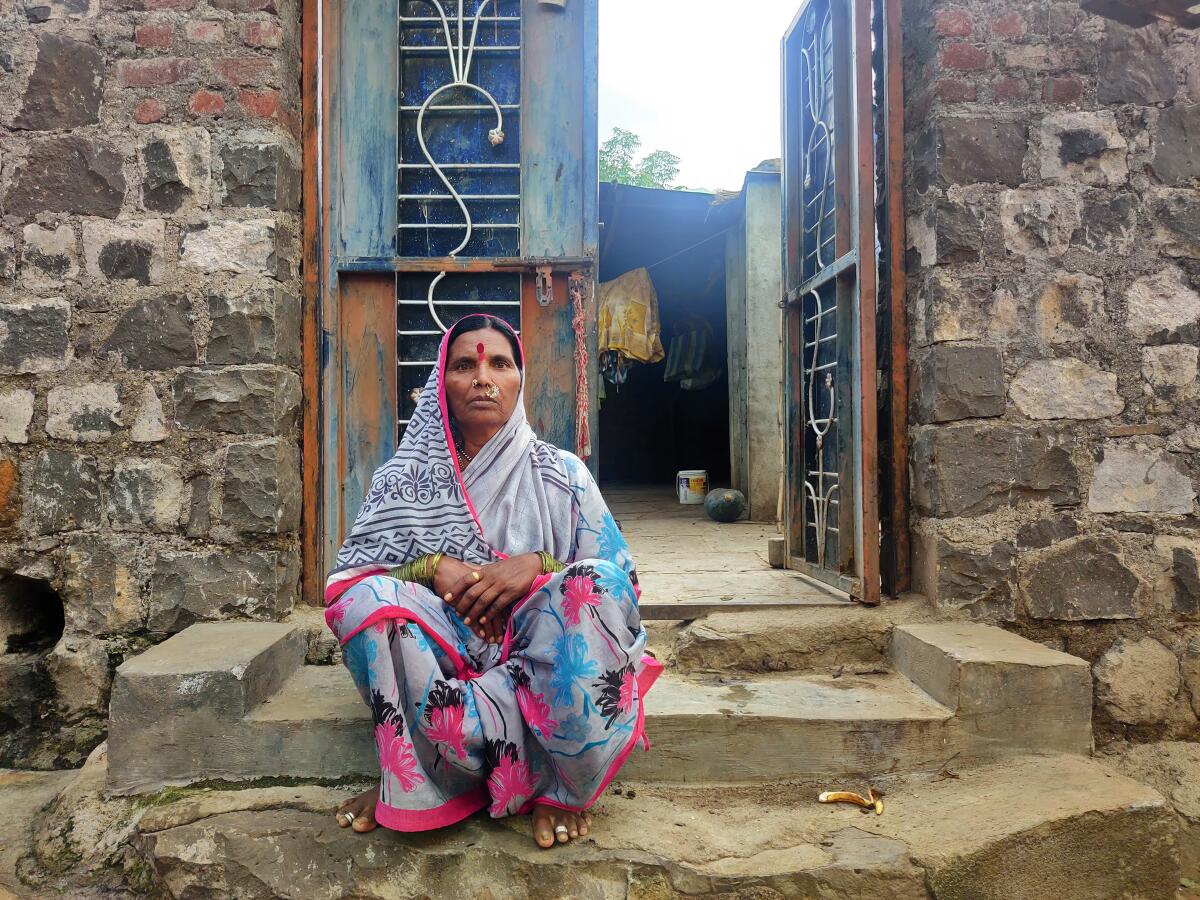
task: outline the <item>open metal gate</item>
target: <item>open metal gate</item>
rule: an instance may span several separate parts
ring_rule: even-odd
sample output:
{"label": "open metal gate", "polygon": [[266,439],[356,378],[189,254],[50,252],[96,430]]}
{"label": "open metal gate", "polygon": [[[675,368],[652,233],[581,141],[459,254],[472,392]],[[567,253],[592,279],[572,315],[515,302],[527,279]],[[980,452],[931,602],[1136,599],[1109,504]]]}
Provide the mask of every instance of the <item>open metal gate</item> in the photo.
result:
{"label": "open metal gate", "polygon": [[783,158],[787,430],[787,541],[790,566],[844,590],[866,604],[878,603],[882,591],[903,590],[907,569],[907,546],[904,540],[904,401],[903,234],[899,223],[899,103],[897,3],[880,0],[809,0],[800,10],[783,41]]}

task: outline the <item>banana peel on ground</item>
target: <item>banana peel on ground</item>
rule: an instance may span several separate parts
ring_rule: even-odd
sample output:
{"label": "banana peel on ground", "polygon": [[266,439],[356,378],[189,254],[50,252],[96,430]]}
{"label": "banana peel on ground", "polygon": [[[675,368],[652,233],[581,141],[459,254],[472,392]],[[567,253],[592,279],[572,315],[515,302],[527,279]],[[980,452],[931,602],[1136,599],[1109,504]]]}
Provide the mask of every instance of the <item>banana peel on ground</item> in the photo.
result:
{"label": "banana peel on ground", "polygon": [[818,803],[834,803],[843,802],[855,804],[867,810],[873,809],[876,815],[883,815],[884,806],[881,793],[877,793],[874,789],[869,788],[866,796],[850,791],[823,791],[818,797]]}

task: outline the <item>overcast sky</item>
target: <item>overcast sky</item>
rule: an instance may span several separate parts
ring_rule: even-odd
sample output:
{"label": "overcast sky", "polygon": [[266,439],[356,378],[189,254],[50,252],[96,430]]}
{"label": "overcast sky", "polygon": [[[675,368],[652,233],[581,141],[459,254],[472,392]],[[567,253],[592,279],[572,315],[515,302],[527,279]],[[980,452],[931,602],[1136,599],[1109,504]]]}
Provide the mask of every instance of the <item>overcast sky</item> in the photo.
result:
{"label": "overcast sky", "polygon": [[603,142],[615,126],[630,130],[642,137],[642,151],[667,150],[682,158],[678,184],[694,188],[740,189],[745,172],[764,159],[779,157],[779,42],[803,0],[635,0],[600,0],[599,132]]}

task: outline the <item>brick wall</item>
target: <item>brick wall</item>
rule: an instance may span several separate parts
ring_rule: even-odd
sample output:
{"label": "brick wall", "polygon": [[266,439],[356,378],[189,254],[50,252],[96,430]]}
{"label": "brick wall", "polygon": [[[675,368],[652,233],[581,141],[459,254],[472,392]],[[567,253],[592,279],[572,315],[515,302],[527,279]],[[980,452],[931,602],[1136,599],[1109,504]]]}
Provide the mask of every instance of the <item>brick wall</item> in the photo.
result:
{"label": "brick wall", "polygon": [[912,470],[916,585],[942,605],[957,607],[1094,661],[1099,736],[1200,736],[1200,531],[1195,492],[1200,469],[1200,385],[1197,381],[1200,299],[1200,34],[1157,24],[1137,31],[1082,12],[1076,2],[993,3],[922,0],[906,8],[907,195],[913,374]]}
{"label": "brick wall", "polygon": [[[199,620],[235,617],[279,619],[290,611],[297,592],[299,500],[299,10],[297,0],[0,0],[0,578],[0,635],[16,633],[15,652],[0,651],[0,765],[75,765],[102,735],[111,670],[123,656]],[[63,636],[51,646],[20,640],[28,605],[51,605],[64,604]]]}

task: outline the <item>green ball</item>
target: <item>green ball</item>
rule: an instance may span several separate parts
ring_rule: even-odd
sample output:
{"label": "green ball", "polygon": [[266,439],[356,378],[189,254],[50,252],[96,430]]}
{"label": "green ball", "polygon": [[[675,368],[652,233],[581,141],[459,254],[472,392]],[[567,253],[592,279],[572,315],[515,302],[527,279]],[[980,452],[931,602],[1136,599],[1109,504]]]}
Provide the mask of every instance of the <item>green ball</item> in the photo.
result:
{"label": "green ball", "polygon": [[736,521],[744,512],[746,508],[746,498],[740,491],[729,489],[716,489],[709,492],[706,497],[704,503],[705,510],[709,517],[715,521],[726,523]]}

